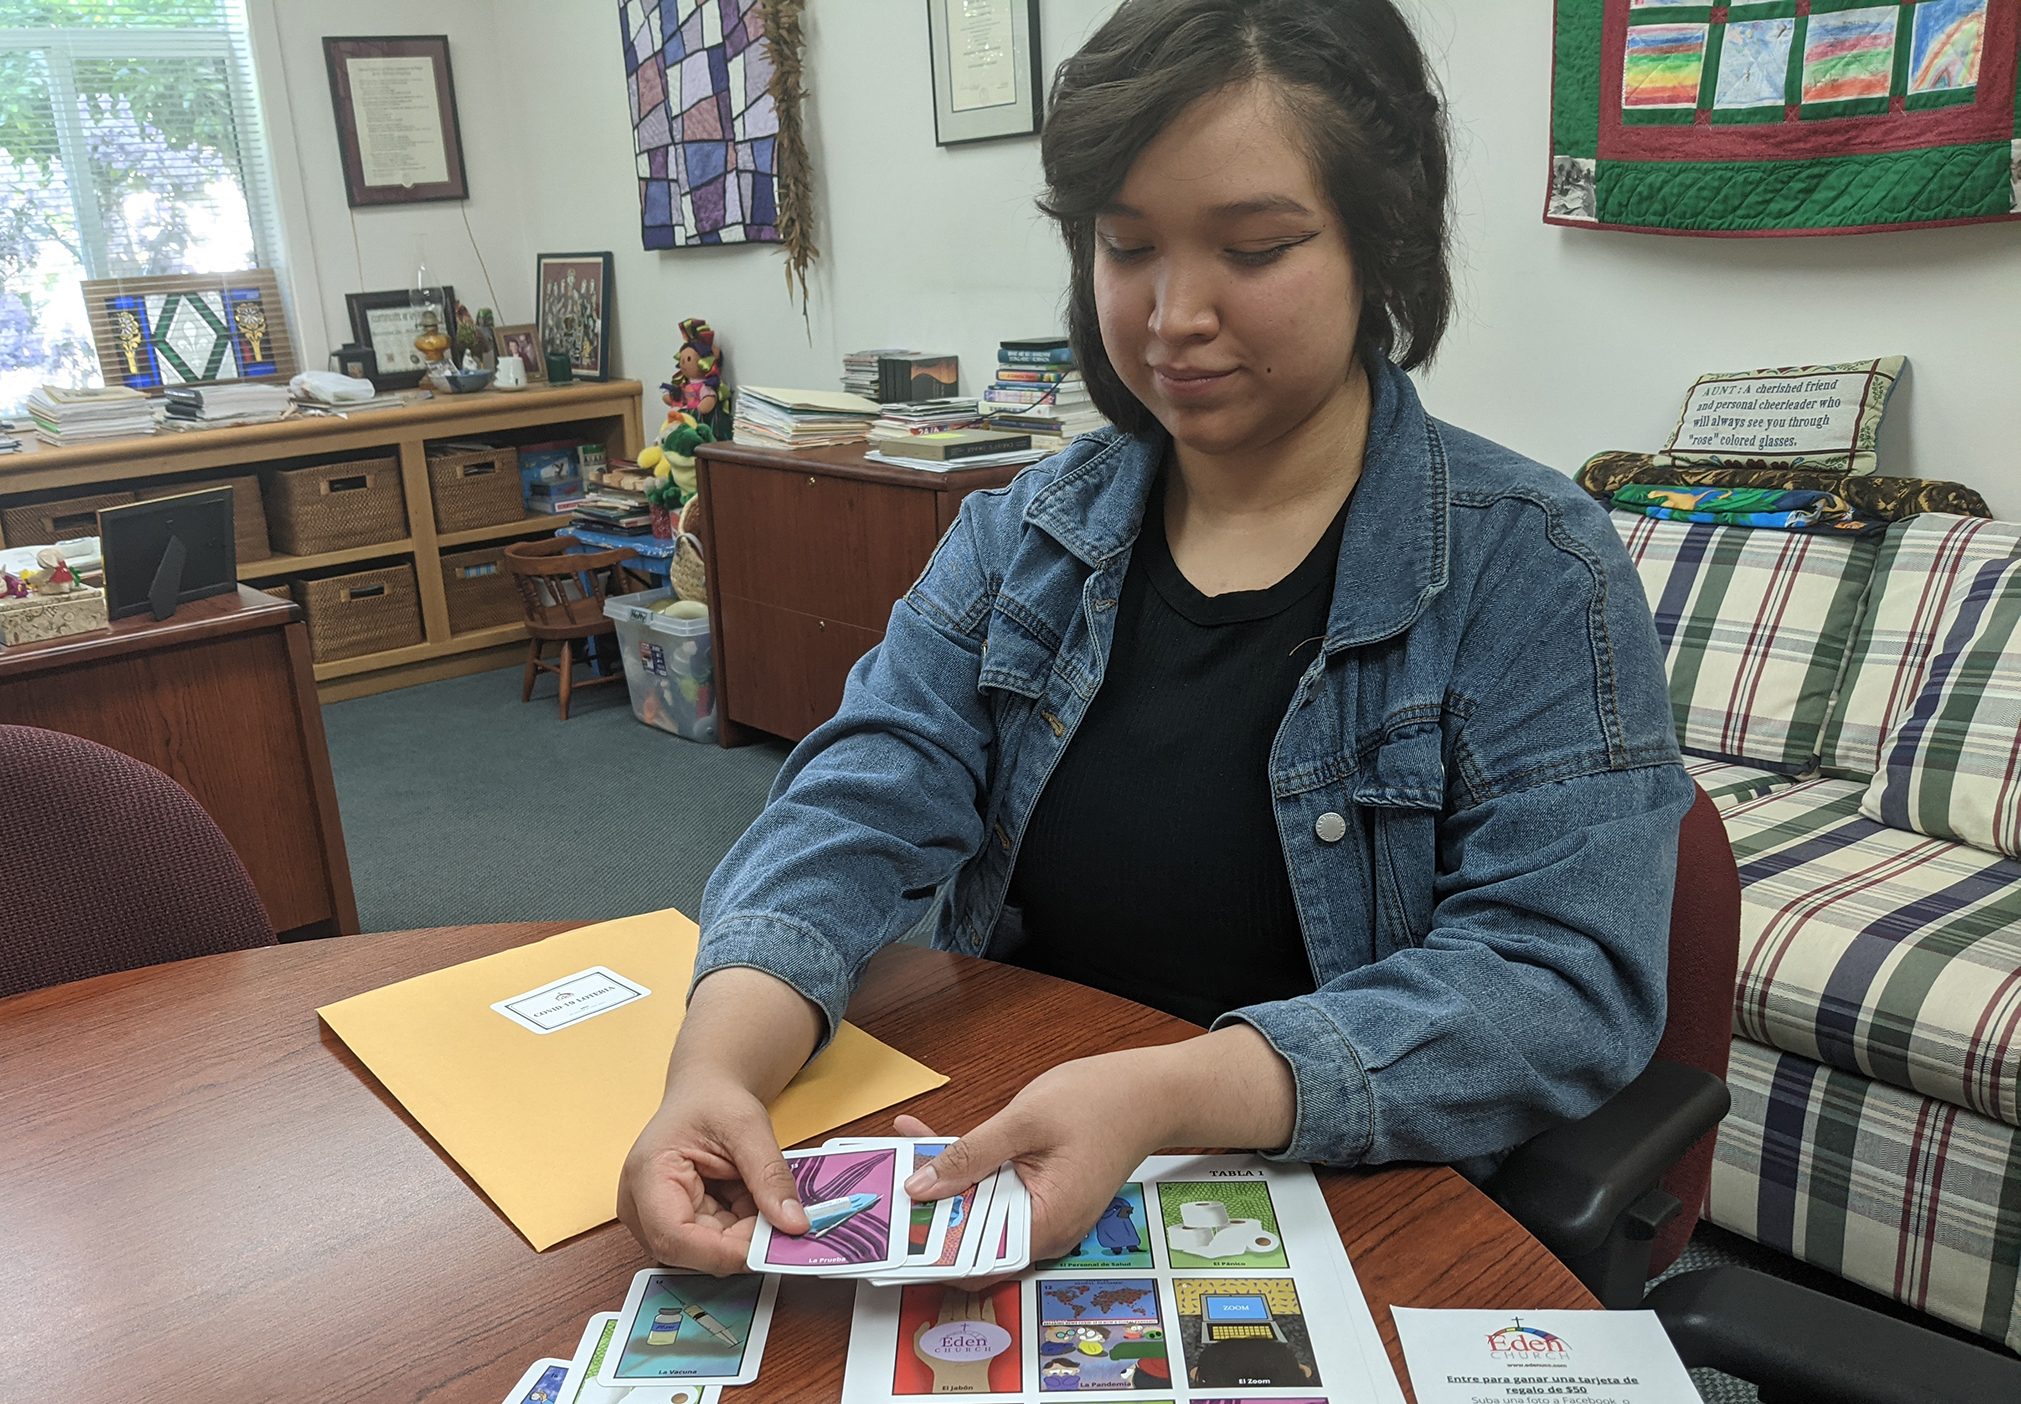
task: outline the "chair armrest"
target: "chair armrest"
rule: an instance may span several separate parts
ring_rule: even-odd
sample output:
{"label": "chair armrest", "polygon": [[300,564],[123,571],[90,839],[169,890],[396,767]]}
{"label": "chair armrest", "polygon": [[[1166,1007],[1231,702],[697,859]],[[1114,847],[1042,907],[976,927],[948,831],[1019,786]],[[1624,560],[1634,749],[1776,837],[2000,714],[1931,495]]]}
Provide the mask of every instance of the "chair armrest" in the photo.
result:
{"label": "chair armrest", "polygon": [[1659,1285],[1647,1297],[1687,1367],[1712,1367],[1757,1385],[1764,1397],[1804,1404],[1958,1404],[2021,1399],[2021,1359],[1748,1269],[1723,1267],[1678,1274]]}
{"label": "chair armrest", "polygon": [[1659,1060],[1589,1116],[1551,1128],[1516,1149],[1484,1186],[1489,1194],[1561,1259],[1582,1257],[1599,1249],[1622,1218],[1696,1141],[1720,1122],[1730,1106],[1730,1093],[1723,1081],[1697,1069]]}

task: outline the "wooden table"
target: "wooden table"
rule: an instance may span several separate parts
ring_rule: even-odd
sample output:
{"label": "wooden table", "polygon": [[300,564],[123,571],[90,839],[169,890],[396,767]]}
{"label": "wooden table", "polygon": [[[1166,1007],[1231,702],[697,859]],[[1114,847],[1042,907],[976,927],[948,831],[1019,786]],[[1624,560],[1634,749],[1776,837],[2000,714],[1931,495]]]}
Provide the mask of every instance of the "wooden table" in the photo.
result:
{"label": "wooden table", "polygon": [[711,619],[719,745],[743,745],[766,733],[797,741],[836,713],[851,666],[882,639],[893,607],[919,577],[967,493],[1008,483],[1023,465],[933,471],[879,464],[863,457],[867,444],[787,451],[738,441],[703,445],[696,456]]}
{"label": "wooden table", "polygon": [[64,732],[99,742],[166,772],[205,808],[245,863],[277,932],[297,936],[347,934],[359,926],[306,631],[298,607],[241,585],[236,591],[183,604],[164,622],[144,613],[114,621],[108,630],[0,649],[0,721]]}
{"label": "wooden table", "polygon": [[[496,1404],[535,1357],[569,1355],[591,1313],[617,1308],[643,1254],[616,1223],[536,1255],[313,1015],[316,1005],[564,930],[522,924],[398,933],[239,952],[97,978],[0,1000],[0,1046],[10,1138],[0,1165],[0,1238],[7,1254],[0,1341],[68,1400],[236,1399]],[[951,1083],[907,1106],[939,1128],[965,1129],[997,1108],[1044,1066],[1109,1048],[1174,1041],[1197,1030],[1164,1014],[1031,973],[949,954],[899,948],[879,956],[850,1013],[864,1028],[950,1076]],[[1394,1361],[1400,1361],[1388,1305],[1591,1308],[1597,1304],[1548,1252],[1456,1173],[1440,1167],[1322,1173],[1319,1177]],[[787,1281],[753,1400],[838,1400],[852,1286],[797,1278]],[[889,1112],[851,1124],[854,1133],[888,1134]],[[529,1155],[545,1148],[537,1120],[526,1128]]]}

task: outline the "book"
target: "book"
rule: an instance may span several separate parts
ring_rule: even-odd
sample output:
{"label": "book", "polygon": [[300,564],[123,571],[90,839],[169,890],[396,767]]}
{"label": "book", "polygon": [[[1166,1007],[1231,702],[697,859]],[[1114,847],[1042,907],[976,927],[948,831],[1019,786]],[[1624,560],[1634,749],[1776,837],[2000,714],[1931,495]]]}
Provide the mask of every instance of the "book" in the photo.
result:
{"label": "book", "polygon": [[908,354],[896,356],[880,356],[878,360],[878,399],[883,402],[916,400],[952,396],[958,391],[958,356],[945,354]]}
{"label": "book", "polygon": [[1019,452],[1031,448],[1030,434],[1014,434],[988,430],[951,430],[912,436],[903,443],[904,456],[942,461],[952,461],[990,455]]}
{"label": "book", "polygon": [[1075,359],[1071,347],[1063,346],[1049,350],[1041,349],[1027,350],[1005,345],[1000,349],[999,357],[1002,362],[1013,365],[1060,366],[1071,365]]}
{"label": "book", "polygon": [[1002,388],[992,386],[982,397],[986,403],[1015,406],[1054,405],[1065,407],[1092,404],[1091,396],[1084,389],[1071,391],[1058,389]]}
{"label": "book", "polygon": [[1038,351],[1051,351],[1071,347],[1069,338],[1056,336],[1039,338],[1009,339],[1000,342],[1000,348],[1007,350]]}

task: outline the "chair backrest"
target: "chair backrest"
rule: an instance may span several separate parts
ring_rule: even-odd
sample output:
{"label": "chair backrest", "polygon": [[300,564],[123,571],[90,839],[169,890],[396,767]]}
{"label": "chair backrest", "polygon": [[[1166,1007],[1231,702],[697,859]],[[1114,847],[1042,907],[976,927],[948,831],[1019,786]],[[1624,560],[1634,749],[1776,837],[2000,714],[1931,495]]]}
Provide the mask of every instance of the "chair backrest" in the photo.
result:
{"label": "chair backrest", "polygon": [[93,741],[39,728],[0,725],[0,996],[154,963],[275,943],[274,931],[250,876],[218,827],[192,797],[163,772]]}
{"label": "chair backrest", "polygon": [[[1724,1080],[1729,1060],[1740,932],[1740,883],[1730,841],[1717,807],[1701,787],[1680,826],[1677,878],[1670,925],[1667,1023],[1654,1058],[1698,1068]],[[1652,1276],[1669,1265],[1684,1248],[1704,1204],[1712,1167],[1714,1133],[1708,1133],[1665,1175],[1661,1186],[1685,1207],[1656,1238],[1650,1266]]]}
{"label": "chair backrest", "polygon": [[601,622],[603,602],[612,591],[616,569],[621,563],[636,559],[636,552],[626,548],[570,553],[570,542],[554,537],[513,543],[505,548],[505,560],[519,590],[527,623],[535,629],[578,633]]}

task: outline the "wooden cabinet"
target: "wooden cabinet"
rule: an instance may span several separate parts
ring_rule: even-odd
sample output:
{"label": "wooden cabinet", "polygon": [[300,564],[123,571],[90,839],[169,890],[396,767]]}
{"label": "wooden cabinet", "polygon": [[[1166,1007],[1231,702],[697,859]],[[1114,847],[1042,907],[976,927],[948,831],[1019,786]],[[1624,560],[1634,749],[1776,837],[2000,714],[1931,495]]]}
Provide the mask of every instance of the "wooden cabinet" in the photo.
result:
{"label": "wooden cabinet", "polygon": [[[450,618],[441,561],[442,552],[551,533],[564,519],[544,514],[461,531],[437,529],[426,456],[431,444],[473,439],[512,444],[568,439],[602,444],[609,458],[636,458],[641,448],[641,387],[636,381],[608,381],[420,398],[402,407],[353,412],[347,417],[295,417],[273,423],[188,431],[165,431],[146,437],[57,446],[31,441],[24,452],[0,458],[0,510],[118,489],[156,495],[208,485],[211,479],[238,479],[283,465],[384,456],[397,460],[408,531],[397,539],[302,556],[263,552],[260,559],[238,559],[238,579],[255,585],[352,566],[360,569],[411,562],[416,570],[423,625],[422,642],[316,664],[312,673],[325,702],[499,665],[524,653],[525,627],[516,621],[459,632]],[[31,543],[6,540],[0,531],[0,546]]]}
{"label": "wooden cabinet", "polygon": [[242,586],[237,592],[183,604],[167,622],[131,615],[96,633],[0,649],[0,722],[44,728],[93,740],[162,770],[190,793],[215,821],[246,866],[276,930],[285,937],[354,934],[358,921],[305,629],[298,608]]}
{"label": "wooden cabinet", "polygon": [[884,636],[891,610],[918,577],[967,493],[1008,483],[1019,468],[1001,467],[935,472],[891,467],[867,461],[858,446],[790,451],[732,443],[703,446],[698,466],[711,612],[720,743],[745,744],[759,731],[797,741],[836,712],[850,667]]}

